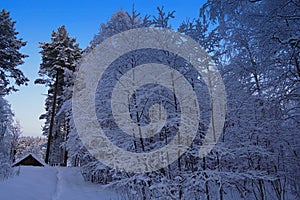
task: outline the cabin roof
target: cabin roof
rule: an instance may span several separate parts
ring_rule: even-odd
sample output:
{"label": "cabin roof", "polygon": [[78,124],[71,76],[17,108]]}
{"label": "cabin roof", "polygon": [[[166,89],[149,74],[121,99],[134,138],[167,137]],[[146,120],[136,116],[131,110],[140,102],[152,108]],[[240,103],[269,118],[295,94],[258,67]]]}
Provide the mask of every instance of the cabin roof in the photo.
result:
{"label": "cabin roof", "polygon": [[12,164],[12,168],[13,167],[21,165],[25,165],[38,166],[45,166],[47,165],[42,159],[38,158],[35,154],[31,153],[29,153],[18,159]]}

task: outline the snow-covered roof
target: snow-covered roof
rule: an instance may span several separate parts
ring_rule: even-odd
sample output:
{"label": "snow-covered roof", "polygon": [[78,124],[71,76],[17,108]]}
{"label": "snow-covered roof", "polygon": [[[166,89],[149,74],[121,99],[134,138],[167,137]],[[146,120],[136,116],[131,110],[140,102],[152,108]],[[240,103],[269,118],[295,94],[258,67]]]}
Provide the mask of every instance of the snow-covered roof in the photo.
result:
{"label": "snow-covered roof", "polygon": [[27,154],[20,158],[15,161],[12,165],[13,166],[15,166],[23,160],[31,155],[31,156],[41,164],[44,166],[48,165],[41,159],[34,154],[32,153],[28,153],[30,154]]}

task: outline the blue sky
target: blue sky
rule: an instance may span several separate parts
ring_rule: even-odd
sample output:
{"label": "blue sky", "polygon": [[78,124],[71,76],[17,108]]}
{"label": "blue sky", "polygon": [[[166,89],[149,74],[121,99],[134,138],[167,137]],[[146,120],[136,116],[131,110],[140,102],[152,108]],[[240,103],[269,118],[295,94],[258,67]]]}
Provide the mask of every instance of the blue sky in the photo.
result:
{"label": "blue sky", "polygon": [[23,131],[23,135],[40,136],[43,123],[38,117],[44,112],[44,102],[47,89],[43,86],[33,84],[34,80],[38,77],[38,71],[41,58],[39,46],[38,42],[43,42],[50,41],[51,32],[60,26],[65,25],[71,37],[76,37],[81,48],[85,48],[99,30],[100,24],[106,22],[111,16],[115,12],[121,9],[127,11],[131,11],[133,3],[135,5],[135,9],[143,15],[147,14],[156,15],[156,7],[164,5],[166,11],[170,11],[175,10],[175,19],[170,20],[173,28],[177,28],[180,23],[188,18],[192,19],[198,16],[200,8],[204,0],[129,0],[110,0],[104,1],[96,0],[76,1],[53,0],[49,1],[37,0],[0,0],[1,9],[3,8],[9,11],[13,20],[16,21],[16,28],[20,37],[27,41],[27,45],[21,51],[30,56],[25,59],[25,64],[20,67],[30,80],[28,87],[21,87],[19,92],[12,94],[6,98],[10,102],[15,113],[16,119],[20,121]]}

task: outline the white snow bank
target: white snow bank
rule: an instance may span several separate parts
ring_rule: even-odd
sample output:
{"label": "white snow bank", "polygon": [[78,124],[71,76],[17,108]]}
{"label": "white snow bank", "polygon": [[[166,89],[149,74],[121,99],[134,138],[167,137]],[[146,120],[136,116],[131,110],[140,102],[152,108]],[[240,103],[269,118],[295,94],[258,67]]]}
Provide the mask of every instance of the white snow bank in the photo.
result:
{"label": "white snow bank", "polygon": [[21,166],[19,175],[4,181],[0,181],[0,199],[3,200],[42,200],[40,199],[47,200],[100,200],[117,199],[117,195],[113,192],[103,188],[99,185],[94,184],[85,182],[82,177],[78,168],[49,167],[41,167],[25,166]]}

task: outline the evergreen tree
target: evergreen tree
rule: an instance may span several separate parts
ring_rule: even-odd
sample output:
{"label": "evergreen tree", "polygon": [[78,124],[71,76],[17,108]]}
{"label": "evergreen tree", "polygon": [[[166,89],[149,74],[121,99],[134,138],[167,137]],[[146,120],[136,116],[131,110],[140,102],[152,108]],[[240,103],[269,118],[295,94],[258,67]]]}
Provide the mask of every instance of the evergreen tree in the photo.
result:
{"label": "evergreen tree", "polygon": [[[48,135],[47,149],[45,159],[46,163],[55,164],[62,164],[62,160],[65,160],[64,153],[61,152],[61,145],[66,139],[65,133],[62,132],[62,127],[66,126],[67,121],[66,121],[64,116],[58,116],[57,114],[63,104],[64,86],[70,83],[66,83],[65,74],[67,72],[74,72],[76,67],[77,62],[81,56],[81,50],[76,42],[76,38],[70,38],[64,25],[59,27],[57,32],[53,31],[52,34],[51,42],[41,42],[41,47],[42,62],[40,65],[39,75],[43,78],[36,79],[35,84],[43,84],[49,87],[48,94],[45,105],[46,105],[46,113],[39,118],[46,119],[44,130],[44,134]],[[50,161],[50,151],[53,150],[51,156],[52,161]]]}
{"label": "evergreen tree", "polygon": [[24,42],[20,39],[17,38],[18,33],[14,27],[15,23],[10,17],[10,13],[3,9],[0,13],[0,96],[6,95],[12,91],[17,91],[17,88],[14,86],[26,85],[29,80],[24,76],[23,72],[16,67],[24,63],[23,59],[28,56],[19,52],[20,48],[26,45],[26,42]]}

